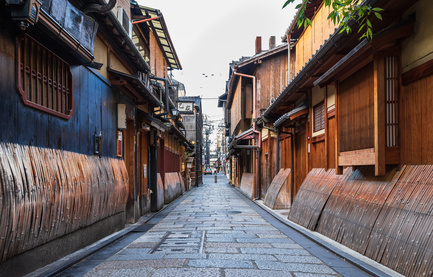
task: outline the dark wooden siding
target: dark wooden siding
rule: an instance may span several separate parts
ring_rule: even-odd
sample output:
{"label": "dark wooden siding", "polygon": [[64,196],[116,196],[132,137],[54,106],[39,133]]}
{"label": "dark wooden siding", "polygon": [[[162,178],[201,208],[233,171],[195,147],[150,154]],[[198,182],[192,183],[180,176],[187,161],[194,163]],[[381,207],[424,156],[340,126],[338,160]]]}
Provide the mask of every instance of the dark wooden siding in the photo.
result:
{"label": "dark wooden siding", "polygon": [[401,127],[401,160],[402,164],[433,164],[433,107],[433,75],[430,75],[406,86],[402,86],[400,105],[401,113],[400,117]]}
{"label": "dark wooden siding", "polygon": [[340,152],[371,148],[374,147],[374,123],[373,110],[374,106],[373,97],[373,63],[370,63],[353,75],[340,83],[338,87],[338,100],[339,108],[338,115],[340,147]]}
{"label": "dark wooden siding", "polygon": [[93,156],[94,134],[102,133],[102,155],[108,157],[116,157],[117,103],[121,102],[131,104],[120,92],[110,87],[108,82],[99,75],[82,66],[71,66],[73,85],[74,109],[70,120],[65,120],[50,114],[28,107],[23,104],[16,87],[16,80],[15,45],[13,39],[6,34],[0,34],[0,68],[2,72],[0,86],[0,129],[0,141],[16,143],[23,145],[31,145],[40,147],[65,150]]}

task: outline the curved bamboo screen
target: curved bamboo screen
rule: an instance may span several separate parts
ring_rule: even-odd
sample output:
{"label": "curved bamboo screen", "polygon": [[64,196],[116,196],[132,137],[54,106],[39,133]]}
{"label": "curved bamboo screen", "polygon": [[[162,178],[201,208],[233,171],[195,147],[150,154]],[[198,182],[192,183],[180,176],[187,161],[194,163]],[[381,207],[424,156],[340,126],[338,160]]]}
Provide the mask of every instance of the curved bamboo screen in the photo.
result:
{"label": "curved bamboo screen", "polygon": [[4,260],[61,236],[90,225],[113,214],[124,211],[128,192],[128,177],[123,160],[96,157],[65,151],[10,144],[0,143],[0,262]]}
{"label": "curved bamboo screen", "polygon": [[360,167],[354,171],[350,168],[345,169],[344,174],[339,176],[333,170],[313,169],[306,178],[293,204],[289,215],[289,219],[305,227],[323,234],[407,276],[433,276],[433,165],[406,165],[399,171],[394,168],[389,167],[385,176],[375,177],[374,166]]}

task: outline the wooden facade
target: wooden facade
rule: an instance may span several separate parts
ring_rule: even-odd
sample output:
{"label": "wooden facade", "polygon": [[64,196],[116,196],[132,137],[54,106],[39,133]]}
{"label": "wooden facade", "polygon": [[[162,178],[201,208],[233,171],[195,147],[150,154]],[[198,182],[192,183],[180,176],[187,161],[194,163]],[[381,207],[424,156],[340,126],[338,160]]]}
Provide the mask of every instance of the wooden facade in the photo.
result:
{"label": "wooden facade", "polygon": [[[142,8],[127,1],[118,1],[112,13],[101,15],[96,12],[86,18],[78,1],[56,1],[68,7],[64,12],[73,12],[91,26],[98,26],[84,31],[77,27],[78,32],[89,32],[86,37],[74,37],[76,31],[62,28],[64,24],[49,0],[43,0],[37,23],[21,32],[10,11],[23,6],[6,6],[2,2],[0,12],[1,29],[0,66],[4,73],[0,80],[0,128],[0,179],[1,218],[0,232],[5,239],[0,244],[0,271],[7,275],[12,268],[13,274],[23,275],[123,228],[126,222],[132,223],[152,209],[162,208],[159,198],[164,197],[164,187],[158,184],[157,165],[159,152],[171,162],[160,172],[177,174],[179,188],[183,188],[180,176],[185,154],[192,146],[179,129],[182,123],[172,112],[174,99],[166,99],[170,106],[160,102],[161,86],[151,82],[150,74],[166,78],[168,69],[181,69],[180,64],[168,59],[156,37],[152,25],[144,24],[134,25],[134,42],[128,35],[132,18],[145,17]],[[18,269],[10,265],[26,259],[27,255],[44,256],[40,259],[35,259]],[[158,154],[158,138],[163,140]],[[146,51],[140,51],[140,45],[147,45]],[[80,236],[80,243],[69,243]],[[161,117],[165,111],[166,125]],[[158,23],[165,24],[160,17]],[[120,14],[124,20],[119,21]],[[98,1],[87,1],[94,4]]]}
{"label": "wooden facade", "polygon": [[[433,33],[430,27],[433,9],[433,3],[427,0],[409,1],[395,1],[381,0],[374,3],[385,10],[382,21],[372,18],[373,40],[359,40],[356,33],[346,34],[326,18],[330,10],[322,5],[322,1],[308,1],[306,16],[312,19],[312,25],[298,29],[294,20],[285,37],[289,45],[285,59],[261,58],[261,54],[235,63],[234,71],[255,76],[257,80],[257,114],[251,123],[247,114],[236,112],[243,107],[235,99],[235,78],[232,71],[227,102],[236,106],[228,106],[226,114],[235,113],[227,123],[230,128],[232,162],[231,182],[236,186],[246,183],[242,176],[251,172],[245,164],[246,149],[257,146],[252,139],[245,139],[251,124],[261,131],[260,171],[252,171],[259,179],[246,192],[259,192],[251,197],[265,198],[274,208],[281,179],[277,176],[271,190],[270,182],[278,172],[290,172],[286,185],[290,188],[284,191],[285,207],[292,207],[288,218],[306,227],[323,234],[405,275],[415,276],[431,274],[432,268],[428,227],[432,218],[428,210],[433,200],[427,187],[431,185],[432,143],[430,138],[432,97],[430,92],[433,84]],[[242,83],[240,91],[247,90],[247,86]]]}
{"label": "wooden facade", "polygon": [[276,97],[287,81],[288,77],[288,62],[287,45],[284,44],[258,53],[252,57],[241,60],[232,64],[231,73],[227,95],[226,115],[231,117],[226,119],[226,123],[229,127],[229,134],[232,139],[229,149],[231,156],[231,183],[238,188],[242,184],[249,198],[264,197],[273,179],[278,173],[278,163],[276,158],[277,146],[276,132],[269,126],[257,125],[253,122],[260,114]]}
{"label": "wooden facade", "polygon": [[[399,15],[400,21],[395,21],[392,16],[385,14],[382,21],[374,20],[374,35],[371,41],[357,39],[355,34],[347,35],[331,28],[318,41],[313,36],[315,28],[326,26],[322,12],[329,13],[318,3],[311,1],[307,10],[312,12],[313,24],[304,30],[289,29],[287,37],[293,44],[290,54],[292,72],[290,81],[277,98],[261,115],[279,131],[279,142],[280,168],[291,168],[293,176],[293,204],[288,219],[327,236],[405,275],[417,276],[430,273],[433,267],[429,260],[430,251],[420,244],[411,245],[410,238],[416,237],[428,244],[423,235],[427,227],[415,218],[422,217],[427,221],[431,221],[431,216],[417,207],[394,203],[397,196],[421,198],[427,207],[433,202],[427,191],[423,196],[409,192],[421,190],[425,184],[430,184],[431,145],[428,132],[432,116],[429,111],[433,53],[432,45],[433,35],[429,24],[433,9],[430,1],[383,1],[375,3],[380,7]],[[295,117],[304,106],[308,106],[306,118]],[[406,182],[414,183],[416,179],[420,181],[419,185],[405,186]],[[407,221],[398,219],[402,212]]]}

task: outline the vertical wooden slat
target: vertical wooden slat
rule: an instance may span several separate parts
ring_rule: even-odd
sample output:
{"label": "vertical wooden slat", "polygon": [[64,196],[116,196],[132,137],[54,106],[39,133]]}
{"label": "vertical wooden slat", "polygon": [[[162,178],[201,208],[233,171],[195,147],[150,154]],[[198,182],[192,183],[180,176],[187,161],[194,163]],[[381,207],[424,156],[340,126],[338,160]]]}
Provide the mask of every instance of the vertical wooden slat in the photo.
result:
{"label": "vertical wooden slat", "polygon": [[380,54],[375,57],[374,62],[374,137],[375,159],[375,175],[378,176],[386,174],[385,151],[385,84],[384,80],[385,78],[384,57]]}
{"label": "vertical wooden slat", "polygon": [[340,126],[339,127],[340,122],[339,101],[340,94],[339,91],[339,87],[336,83],[335,86],[335,135],[335,170],[337,175],[339,175],[343,174],[343,167],[339,166],[340,146],[340,138],[339,134]]}

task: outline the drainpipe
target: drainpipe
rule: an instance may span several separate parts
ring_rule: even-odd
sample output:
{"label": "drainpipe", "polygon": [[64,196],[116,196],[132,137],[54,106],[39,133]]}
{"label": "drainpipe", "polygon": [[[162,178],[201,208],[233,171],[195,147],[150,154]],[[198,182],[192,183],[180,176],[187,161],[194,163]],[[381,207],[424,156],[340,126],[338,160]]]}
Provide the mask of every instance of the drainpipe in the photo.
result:
{"label": "drainpipe", "polygon": [[256,184],[256,175],[258,174],[259,170],[258,171],[259,166],[259,162],[257,161],[259,150],[260,152],[261,146],[261,132],[257,131],[256,128],[256,121],[255,123],[256,115],[256,77],[252,75],[250,75],[239,73],[235,71],[233,74],[237,75],[242,77],[251,78],[253,82],[253,116],[252,114],[253,120],[253,132],[258,135],[258,147],[256,151],[256,156],[254,161],[255,165],[255,169],[254,180],[253,199],[258,199],[256,193],[258,190]]}
{"label": "drainpipe", "polygon": [[90,4],[85,6],[82,10],[83,13],[86,14],[94,12],[97,13],[104,14],[108,12],[113,9],[117,1],[115,0],[111,0],[106,4]]}
{"label": "drainpipe", "polygon": [[146,22],[149,21],[155,20],[160,18],[160,16],[155,17],[149,18],[146,19],[132,22],[133,25]]}
{"label": "drainpipe", "polygon": [[169,112],[169,103],[168,83],[168,79],[160,77],[154,76],[150,76],[150,79],[158,80],[160,81],[164,81],[165,87],[165,112],[157,115],[159,116],[163,116],[168,114]]}

